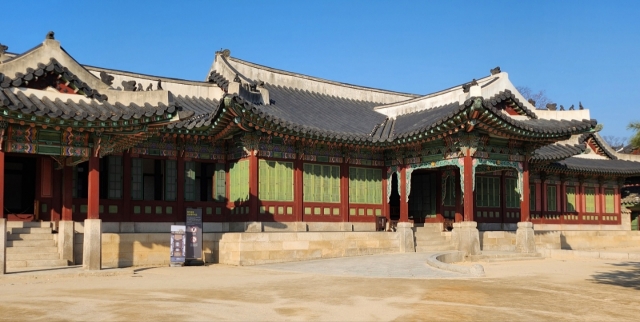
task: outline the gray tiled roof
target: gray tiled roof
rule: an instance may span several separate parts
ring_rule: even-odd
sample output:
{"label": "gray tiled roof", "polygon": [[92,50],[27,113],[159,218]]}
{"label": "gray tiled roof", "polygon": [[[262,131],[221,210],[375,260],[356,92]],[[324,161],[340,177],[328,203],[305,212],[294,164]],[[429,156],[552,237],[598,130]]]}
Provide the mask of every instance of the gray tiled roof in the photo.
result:
{"label": "gray tiled roof", "polygon": [[372,110],[378,103],[353,100],[285,87],[266,84],[263,86],[269,91],[270,105],[262,105],[258,109],[266,115],[311,129],[339,133],[348,133],[368,136],[376,125],[385,121],[386,116]]}
{"label": "gray tiled roof", "polygon": [[461,105],[457,102],[455,102],[450,104],[438,107],[401,115],[396,118],[394,126],[395,131],[389,137],[393,138],[397,137],[401,138],[417,134],[440,124],[445,120],[452,118],[466,107],[465,105]]}
{"label": "gray tiled roof", "polygon": [[88,99],[89,103],[83,100],[76,102],[70,99],[64,101],[57,97],[52,100],[46,96],[39,98],[33,94],[27,95],[21,90],[17,90],[13,91],[7,88],[0,90],[0,108],[6,108],[11,111],[18,111],[25,114],[32,114],[38,116],[47,116],[53,118],[94,121],[99,120],[103,121],[107,120],[116,121],[122,119],[127,120],[132,118],[138,119],[144,116],[161,115],[164,113],[173,113],[177,107],[173,104],[165,105],[159,101],[155,106],[147,103],[142,106],[137,105],[133,103],[126,105],[116,102],[111,103],[106,101],[100,102],[94,99]]}
{"label": "gray tiled roof", "polygon": [[594,159],[572,157],[567,158],[567,159],[553,163],[542,168],[553,170],[557,170],[563,172],[574,172],[591,173],[603,175],[624,175],[629,176],[636,175],[640,175],[640,162],[636,162],[620,160]]}
{"label": "gray tiled roof", "polygon": [[581,143],[585,143],[589,137],[592,137],[600,148],[602,153],[604,153],[607,158],[615,160],[618,159],[615,155],[615,152],[603,138],[596,132],[597,133],[588,133],[584,134],[579,138],[579,142]]}
{"label": "gray tiled roof", "polygon": [[581,153],[587,148],[585,144],[570,145],[572,144],[551,144],[535,150],[530,162],[538,162],[553,161],[565,159]]}
{"label": "gray tiled roof", "polygon": [[209,83],[214,83],[224,90],[226,92],[228,88],[229,80],[228,80],[222,75],[217,72],[218,71],[213,70],[210,74],[208,78]]}
{"label": "gray tiled roof", "polygon": [[19,87],[25,87],[26,83],[37,81],[38,78],[53,73],[61,76],[65,80],[71,83],[71,86],[76,89],[83,92],[85,96],[96,99],[100,101],[106,100],[107,96],[99,93],[95,90],[89,87],[86,83],[81,80],[68,69],[52,58],[48,64],[38,63],[36,68],[27,68],[25,73],[16,73],[15,77],[11,78],[8,76],[0,73],[0,88]]}
{"label": "gray tiled roof", "polygon": [[173,129],[178,129],[182,128],[191,129],[210,125],[211,118],[217,111],[219,106],[219,102],[218,100],[192,96],[191,97],[179,95],[173,98],[176,105],[181,107],[183,111],[190,111],[194,113],[193,117],[170,124],[166,128]]}

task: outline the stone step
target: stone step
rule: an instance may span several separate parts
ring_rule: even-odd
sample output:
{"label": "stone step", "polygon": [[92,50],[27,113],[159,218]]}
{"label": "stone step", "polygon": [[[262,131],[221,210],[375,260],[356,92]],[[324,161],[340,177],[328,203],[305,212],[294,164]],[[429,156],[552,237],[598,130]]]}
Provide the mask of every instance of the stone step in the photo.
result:
{"label": "stone step", "polygon": [[7,247],[6,250],[7,255],[10,254],[17,254],[26,253],[30,254],[39,253],[54,253],[58,254],[58,248],[55,246],[37,246],[35,247]]}
{"label": "stone step", "polygon": [[539,259],[543,259],[542,254],[538,253],[526,253],[504,252],[493,253],[487,252],[483,252],[482,254],[476,255],[470,255],[469,258],[470,261],[482,261],[486,262],[491,261],[503,261],[518,260],[522,260],[522,258]]}
{"label": "stone step", "polygon": [[57,252],[41,253],[11,253],[7,254],[7,261],[13,261],[36,260],[53,260],[60,259],[60,254],[56,251]]}
{"label": "stone step", "polygon": [[439,246],[436,245],[432,246],[416,246],[416,252],[425,252],[442,251],[455,250],[455,247],[452,245],[441,245]]}
{"label": "stone step", "polygon": [[448,245],[452,243],[448,240],[444,239],[433,239],[431,240],[416,240],[416,245],[426,246],[433,245]]}
{"label": "stone step", "polygon": [[55,240],[56,235],[49,233],[39,233],[35,234],[8,234],[7,236],[7,240],[12,240],[16,241],[21,240]]}
{"label": "stone step", "polygon": [[426,236],[444,237],[451,236],[451,234],[448,234],[444,232],[438,231],[417,231],[414,233],[412,233],[416,236],[423,236],[428,237]]}
{"label": "stone step", "polygon": [[25,260],[7,261],[6,264],[7,268],[35,267],[59,267],[68,266],[67,260],[57,259],[52,260]]}
{"label": "stone step", "polygon": [[48,227],[45,228],[41,227],[35,227],[33,228],[12,228],[8,231],[12,234],[32,234],[30,233],[37,234],[46,234],[44,233],[51,234],[52,232],[52,228]]}
{"label": "stone step", "polygon": [[7,228],[43,228],[52,227],[51,222],[40,221],[36,222],[31,222],[11,221],[7,221]]}
{"label": "stone step", "polygon": [[7,243],[7,248],[12,247],[28,247],[49,246],[56,246],[56,244],[55,240],[51,239],[47,240],[8,240]]}
{"label": "stone step", "polygon": [[419,236],[414,236],[414,239],[417,240],[451,240],[451,238],[448,238],[444,236],[433,236],[417,235]]}
{"label": "stone step", "polygon": [[542,257],[513,257],[509,258],[491,258],[483,261],[486,262],[499,262],[514,261],[518,261],[537,260],[543,260],[546,258]]}
{"label": "stone step", "polygon": [[414,227],[414,230],[417,232],[442,232],[443,230],[442,225],[429,225],[427,226],[422,226],[424,227],[417,226],[419,227]]}

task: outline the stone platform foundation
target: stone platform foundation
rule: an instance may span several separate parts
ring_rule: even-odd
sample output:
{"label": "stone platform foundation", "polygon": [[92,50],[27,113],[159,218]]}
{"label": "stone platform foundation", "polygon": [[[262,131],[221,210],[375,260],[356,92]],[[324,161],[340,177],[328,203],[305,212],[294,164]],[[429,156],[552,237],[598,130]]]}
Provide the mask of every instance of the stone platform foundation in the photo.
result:
{"label": "stone platform foundation", "polygon": [[459,228],[455,228],[454,227],[454,231],[458,229],[458,233],[457,231],[454,238],[458,241],[457,249],[460,251],[465,253],[465,256],[473,255],[477,255],[481,253],[480,247],[480,243],[479,232],[477,228],[477,223],[474,221],[465,221],[460,223]]}
{"label": "stone platform foundation", "polygon": [[415,252],[415,243],[413,227],[413,223],[405,222],[398,222],[396,231],[400,238],[400,247],[399,251],[404,253],[409,252]]}
{"label": "stone platform foundation", "polygon": [[74,221],[58,221],[58,251],[60,255],[60,259],[66,260],[68,264],[74,264]]}
{"label": "stone platform foundation", "polygon": [[86,219],[84,223],[83,257],[82,264],[83,262],[83,268],[89,270],[101,270],[102,254],[102,238],[101,225],[102,221],[99,219]]}
{"label": "stone platform foundation", "polygon": [[7,224],[6,226],[7,221],[6,218],[0,218],[0,231],[2,235],[0,237],[0,275],[6,273],[6,254],[7,234]]}
{"label": "stone platform foundation", "polygon": [[518,253],[536,253],[536,246],[533,225],[531,222],[519,222],[517,225],[515,251]]}

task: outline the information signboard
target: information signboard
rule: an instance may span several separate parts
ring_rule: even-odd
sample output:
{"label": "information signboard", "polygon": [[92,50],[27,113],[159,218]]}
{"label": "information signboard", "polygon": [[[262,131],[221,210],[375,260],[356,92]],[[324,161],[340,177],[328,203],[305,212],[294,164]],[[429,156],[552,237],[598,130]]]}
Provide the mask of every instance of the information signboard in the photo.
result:
{"label": "information signboard", "polygon": [[202,240],[203,236],[202,235],[203,226],[202,215],[202,208],[186,208],[186,226],[187,228],[186,233],[187,245],[186,254],[186,258],[191,259],[195,259],[202,258],[202,254],[203,250],[202,245],[203,245]]}
{"label": "information signboard", "polygon": [[184,264],[186,257],[185,258],[186,248],[186,239],[185,234],[186,230],[186,226],[182,225],[171,225],[171,238],[170,257],[170,261],[173,267],[175,265],[181,266]]}

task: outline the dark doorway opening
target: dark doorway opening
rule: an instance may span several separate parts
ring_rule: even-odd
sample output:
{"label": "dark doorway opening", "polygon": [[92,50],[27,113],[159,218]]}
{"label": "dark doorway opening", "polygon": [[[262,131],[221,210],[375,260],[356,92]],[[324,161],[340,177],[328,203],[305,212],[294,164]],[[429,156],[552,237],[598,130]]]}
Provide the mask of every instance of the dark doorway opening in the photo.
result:
{"label": "dark doorway opening", "polygon": [[408,205],[409,209],[409,219],[412,219],[416,223],[423,223],[428,219],[434,219],[437,215],[437,172],[430,172],[416,171],[412,174],[411,181],[411,192],[410,190]]}
{"label": "dark doorway opening", "polygon": [[389,201],[390,213],[390,220],[394,221],[398,221],[400,218],[400,200],[399,189],[398,178],[397,173],[393,173],[391,180],[391,192]]}
{"label": "dark doorway opening", "polygon": [[34,206],[36,183],[36,158],[28,157],[5,156],[5,171],[4,176],[5,180],[4,203],[4,210],[6,214],[17,214],[34,215]]}

